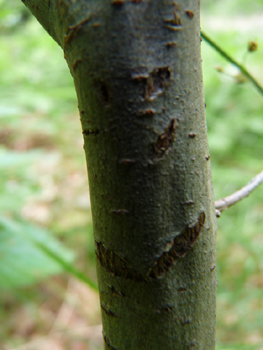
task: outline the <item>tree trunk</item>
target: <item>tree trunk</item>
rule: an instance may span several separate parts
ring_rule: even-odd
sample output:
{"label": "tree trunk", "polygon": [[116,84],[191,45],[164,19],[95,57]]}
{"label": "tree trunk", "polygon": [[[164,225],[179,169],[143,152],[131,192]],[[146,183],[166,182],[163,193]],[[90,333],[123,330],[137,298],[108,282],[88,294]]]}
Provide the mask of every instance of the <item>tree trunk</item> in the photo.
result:
{"label": "tree trunk", "polygon": [[207,141],[200,52],[199,17],[199,1],[195,0],[124,0],[24,0],[26,4],[46,29],[62,47],[74,81],[78,97],[88,171],[94,230],[105,349],[167,350],[172,349],[215,349],[215,296],[216,292],[215,215]]}

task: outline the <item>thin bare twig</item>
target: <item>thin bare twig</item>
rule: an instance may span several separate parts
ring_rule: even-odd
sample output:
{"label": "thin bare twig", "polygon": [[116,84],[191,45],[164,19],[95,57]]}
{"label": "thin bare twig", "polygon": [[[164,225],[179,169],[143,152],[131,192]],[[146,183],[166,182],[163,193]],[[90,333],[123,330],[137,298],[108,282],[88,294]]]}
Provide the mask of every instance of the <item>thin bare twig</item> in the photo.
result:
{"label": "thin bare twig", "polygon": [[241,200],[245,197],[246,197],[253,191],[262,183],[263,183],[263,171],[256,176],[245,186],[236,192],[229,196],[216,201],[215,204],[216,213],[217,217],[219,217],[222,211],[233,205],[237,202]]}
{"label": "thin bare twig", "polygon": [[245,76],[251,81],[261,94],[262,96],[263,94],[263,88],[256,80],[247,70],[245,67],[234,59],[227,53],[217,44],[211,39],[202,31],[201,32],[201,37],[210,45],[222,56],[227,60],[238,68],[240,69],[240,70],[243,74]]}

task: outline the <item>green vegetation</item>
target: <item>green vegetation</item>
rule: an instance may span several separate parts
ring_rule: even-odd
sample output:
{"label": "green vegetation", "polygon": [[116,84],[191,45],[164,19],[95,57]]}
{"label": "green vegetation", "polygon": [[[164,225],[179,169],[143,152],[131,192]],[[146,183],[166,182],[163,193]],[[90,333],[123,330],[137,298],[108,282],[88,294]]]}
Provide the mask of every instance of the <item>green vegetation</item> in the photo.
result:
{"label": "green vegetation", "polygon": [[[217,333],[218,349],[240,350],[259,349],[263,346],[263,314],[262,310],[263,302],[263,254],[262,236],[263,230],[263,190],[262,186],[250,196],[224,212],[218,220],[218,243],[217,247],[218,255],[217,271],[218,277],[217,304]],[[238,71],[207,44],[203,42],[202,46],[203,64],[209,144],[210,149],[215,199],[229,195],[243,186],[256,174],[262,170],[263,166],[263,96],[258,93],[251,83],[240,77]],[[263,84],[263,74],[261,57],[263,52],[263,41],[258,36],[258,29],[253,26],[253,20],[243,30],[237,31],[235,22],[231,22],[221,17],[221,28],[210,26],[212,22],[210,17],[203,15],[202,29],[231,55],[241,62],[246,62],[246,68]],[[258,44],[258,51],[247,53],[247,47],[249,40],[256,40]],[[235,20],[240,21],[239,17]]]}
{"label": "green vegetation", "polygon": [[[76,344],[88,344],[78,327],[84,324],[86,328],[100,322],[98,299],[86,286],[80,288],[77,281],[68,276],[76,275],[78,269],[86,273],[86,282],[96,281],[91,218],[83,144],[73,83],[60,49],[19,2],[0,0],[0,97],[0,167],[1,171],[0,194],[0,287],[3,291],[0,301],[0,336],[8,350],[25,343],[33,337],[52,335],[50,329],[57,319],[57,315],[65,305],[73,310],[74,320],[63,326],[72,329],[62,335],[64,341],[60,348],[78,349]],[[218,220],[218,272],[217,350],[263,350],[263,188],[262,186],[251,196],[224,212]],[[215,199],[228,195],[242,187],[263,168],[263,97],[236,69],[203,41],[202,47],[207,119]],[[263,84],[263,40],[260,36],[257,22],[250,18],[258,9],[260,1],[250,1],[246,9],[240,0],[229,2],[203,2],[202,29],[231,55],[246,65],[247,69]],[[248,53],[247,47],[249,39],[258,42],[258,51]],[[27,328],[22,330],[15,318],[27,318]],[[100,342],[93,340],[88,341],[90,349],[100,349]],[[67,275],[54,275],[63,270],[69,271]],[[83,303],[72,302],[74,295]],[[74,269],[69,269],[75,255]],[[83,304],[88,305],[88,310],[82,310]],[[44,348],[48,348],[48,336]]]}

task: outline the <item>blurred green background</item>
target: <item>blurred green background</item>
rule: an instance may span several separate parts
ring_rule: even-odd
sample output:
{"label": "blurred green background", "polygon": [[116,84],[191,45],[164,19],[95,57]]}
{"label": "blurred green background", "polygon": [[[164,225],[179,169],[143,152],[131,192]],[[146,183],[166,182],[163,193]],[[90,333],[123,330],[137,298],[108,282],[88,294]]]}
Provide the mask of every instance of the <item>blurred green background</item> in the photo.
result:
{"label": "blurred green background", "polygon": [[[72,264],[96,281],[90,204],[82,137],[73,82],[64,59],[62,51],[29,13],[21,2],[13,0],[0,0],[0,233],[0,350],[71,349],[75,350],[102,349],[99,302],[97,293],[67,273],[60,273]],[[218,221],[218,258],[217,267],[218,279],[217,302],[217,350],[263,350],[263,185],[256,192],[222,214]],[[202,50],[208,131],[215,199],[219,199],[239,189],[263,168],[263,98],[250,83],[241,77],[237,69],[223,59],[207,43],[202,42]],[[262,0],[244,1],[218,1],[204,0],[202,4],[202,30],[245,66],[263,85],[263,17]],[[247,50],[249,40],[254,40],[258,45],[258,50],[252,53]],[[60,257],[64,263],[63,267],[54,256]]]}

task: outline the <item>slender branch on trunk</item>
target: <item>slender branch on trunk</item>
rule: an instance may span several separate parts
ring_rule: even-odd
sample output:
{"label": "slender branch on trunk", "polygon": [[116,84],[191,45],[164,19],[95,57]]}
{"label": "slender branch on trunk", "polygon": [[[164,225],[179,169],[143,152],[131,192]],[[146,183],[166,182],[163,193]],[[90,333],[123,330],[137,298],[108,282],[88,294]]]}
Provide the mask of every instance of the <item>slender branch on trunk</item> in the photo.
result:
{"label": "slender branch on trunk", "polygon": [[62,30],[60,23],[58,22],[59,18],[58,13],[59,0],[21,0],[28,8],[37,19],[43,27],[54,40],[62,47],[63,38],[61,36]]}
{"label": "slender branch on trunk", "polygon": [[216,43],[206,34],[202,31],[201,32],[201,37],[212,47],[223,57],[227,60],[232,64],[237,67],[241,71],[243,75],[247,77],[257,89],[260,93],[262,96],[263,94],[263,88],[251,74],[242,64],[238,62],[230,55],[225,51]]}
{"label": "slender branch on trunk", "polygon": [[254,191],[257,187],[263,183],[263,171],[256,176],[245,186],[231,195],[224,198],[220,199],[215,202],[215,204],[216,214],[218,218],[221,214],[221,212],[225,210],[236,203],[240,201],[244,198],[250,195],[250,193]]}

